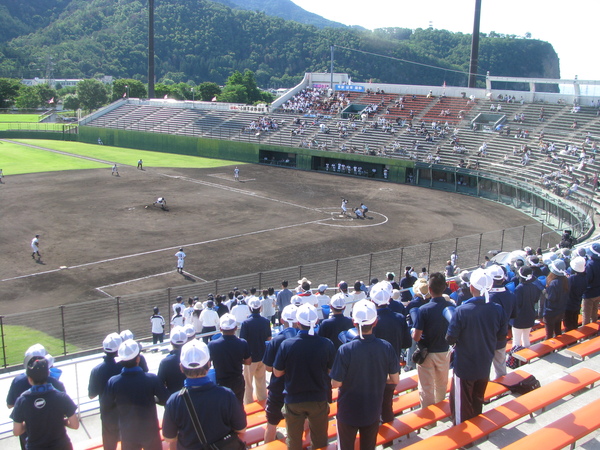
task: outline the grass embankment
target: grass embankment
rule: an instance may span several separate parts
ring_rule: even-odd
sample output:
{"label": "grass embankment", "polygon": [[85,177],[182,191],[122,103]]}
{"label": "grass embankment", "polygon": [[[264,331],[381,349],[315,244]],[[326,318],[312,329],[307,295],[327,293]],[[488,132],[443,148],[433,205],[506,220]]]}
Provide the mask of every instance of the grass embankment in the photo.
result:
{"label": "grass embankment", "polygon": [[[40,331],[23,326],[11,325],[3,325],[4,337],[7,365],[11,365],[22,364],[25,351],[32,345],[38,343],[42,343],[48,352],[55,357],[63,355],[64,349],[62,341]],[[79,350],[75,345],[67,344],[66,348],[68,354],[73,353]],[[4,355],[0,355],[0,359]]]}

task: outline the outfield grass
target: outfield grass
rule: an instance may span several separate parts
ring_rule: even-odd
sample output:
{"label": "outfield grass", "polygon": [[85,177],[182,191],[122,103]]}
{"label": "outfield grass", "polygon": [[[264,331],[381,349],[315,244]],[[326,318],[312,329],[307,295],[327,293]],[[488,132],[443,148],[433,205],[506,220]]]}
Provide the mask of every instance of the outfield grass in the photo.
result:
{"label": "outfield grass", "polygon": [[0,114],[0,123],[5,123],[9,122],[14,123],[28,123],[39,122],[40,118],[40,114]]}
{"label": "outfield grass", "polygon": [[[63,355],[64,349],[62,340],[57,339],[37,330],[23,326],[9,325],[3,325],[4,335],[4,341],[7,361],[7,365],[22,364],[25,351],[31,346],[37,343],[42,343],[48,352],[55,357]],[[73,353],[80,350],[76,347],[67,343],[67,353]]]}
{"label": "outfield grass", "polygon": [[[65,141],[45,140],[19,140],[15,141],[89,157],[93,157],[123,165],[137,166],[137,161],[142,158],[144,167],[174,167],[197,168],[210,168],[244,164],[239,162],[214,159],[150,151],[139,150],[101,145]],[[19,167],[14,167],[8,173],[8,165],[3,163],[7,168],[3,167],[5,175],[12,174],[40,172],[58,170],[68,170],[88,168],[106,167],[107,164],[87,162],[96,165],[87,167],[80,166],[85,160],[77,158],[62,156],[68,160],[61,160],[62,168],[30,170],[29,167],[32,161],[28,155],[20,159],[18,155],[13,155],[20,163]],[[51,160],[59,155],[41,150],[34,150],[43,153]],[[0,145],[0,161],[5,160],[3,151],[3,147],[10,144]],[[17,146],[20,154],[21,150],[29,147]],[[9,152],[14,154],[14,147]]]}
{"label": "outfield grass", "polygon": [[109,167],[103,163],[59,154],[15,144],[4,142],[0,142],[0,168],[5,176],[21,174],[68,170],[93,169]]}

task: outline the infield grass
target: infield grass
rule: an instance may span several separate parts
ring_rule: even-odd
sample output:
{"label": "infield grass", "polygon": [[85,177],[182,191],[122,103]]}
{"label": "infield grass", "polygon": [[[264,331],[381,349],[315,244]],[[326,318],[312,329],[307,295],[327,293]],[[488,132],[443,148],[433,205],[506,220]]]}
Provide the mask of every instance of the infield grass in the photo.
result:
{"label": "infield grass", "polygon": [[137,161],[142,158],[144,167],[210,168],[244,164],[239,162],[165,153],[66,141],[44,140],[14,140],[22,143],[61,151],[75,155],[85,156],[107,161],[106,163],[91,161],[73,156],[59,154],[12,143],[0,142],[0,167],[3,171],[5,176],[20,174],[67,170],[105,168],[113,163],[124,165],[137,166]]}
{"label": "infield grass", "polygon": [[[64,354],[64,349],[62,340],[57,339],[47,334],[37,330],[23,326],[11,325],[3,325],[4,335],[4,341],[7,361],[7,365],[22,364],[25,351],[31,346],[37,343],[42,343],[48,352],[55,357]],[[66,344],[67,353],[73,353],[79,350],[77,347],[70,344]]]}

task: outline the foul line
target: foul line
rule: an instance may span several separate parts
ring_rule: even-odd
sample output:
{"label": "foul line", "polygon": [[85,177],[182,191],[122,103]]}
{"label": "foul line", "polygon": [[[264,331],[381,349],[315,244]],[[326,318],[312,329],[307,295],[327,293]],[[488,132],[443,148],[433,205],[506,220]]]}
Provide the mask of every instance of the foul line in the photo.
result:
{"label": "foul line", "polygon": [[[111,262],[123,260],[135,257],[148,255],[181,248],[182,245],[178,245],[170,247],[121,256],[98,261],[71,266],[63,269],[57,269],[14,277],[3,279],[0,280],[0,282],[11,281],[57,272],[61,270],[68,270],[81,268]],[[217,238],[205,241],[200,241],[195,243],[185,244],[182,246],[190,247],[208,244],[243,237],[261,234],[291,228],[313,224],[319,224],[324,221],[333,220],[330,218],[322,219],[283,226],[249,232],[225,237]]]}
{"label": "foul line", "polygon": [[97,290],[101,290],[106,288],[113,287],[126,284],[132,282],[140,281],[155,277],[161,276],[172,273],[174,271],[170,271],[168,272],[164,272],[159,274],[155,274],[142,277],[121,282],[102,286],[96,288]]}

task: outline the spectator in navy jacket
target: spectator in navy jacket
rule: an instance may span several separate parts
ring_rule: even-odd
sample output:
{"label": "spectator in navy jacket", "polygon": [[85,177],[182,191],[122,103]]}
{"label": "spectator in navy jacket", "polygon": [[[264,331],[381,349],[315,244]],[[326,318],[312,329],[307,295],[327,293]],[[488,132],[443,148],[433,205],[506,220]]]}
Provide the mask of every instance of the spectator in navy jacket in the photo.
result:
{"label": "spectator in navy jacket", "polygon": [[454,424],[460,423],[478,415],[482,412],[484,396],[497,341],[507,334],[507,322],[501,306],[493,302],[489,302],[489,291],[493,285],[493,280],[489,273],[483,269],[477,269],[472,274],[470,280],[470,288],[473,298],[467,300],[457,307],[449,325],[446,336],[446,340],[450,345],[454,345],[453,376],[450,397],[451,410]]}

